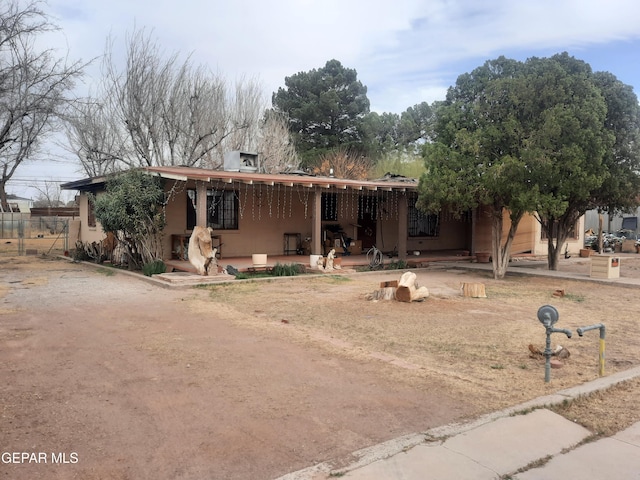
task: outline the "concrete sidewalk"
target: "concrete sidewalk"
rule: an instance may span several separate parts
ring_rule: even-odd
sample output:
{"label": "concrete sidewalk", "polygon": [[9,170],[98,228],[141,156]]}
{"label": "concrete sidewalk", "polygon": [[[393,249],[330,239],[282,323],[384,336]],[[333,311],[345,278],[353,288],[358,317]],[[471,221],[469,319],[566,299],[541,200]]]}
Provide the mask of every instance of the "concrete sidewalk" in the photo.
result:
{"label": "concrete sidewalk", "polygon": [[627,479],[640,480],[640,422],[613,436],[589,442],[592,432],[544,407],[584,395],[640,376],[640,366],[516,406],[484,416],[467,424],[457,424],[436,428],[420,434],[410,435],[353,453],[353,457],[358,459],[347,467],[335,468],[328,462],[283,476],[279,480],[318,480],[338,477],[359,480],[446,480],[473,479],[551,480],[577,478],[582,480]]}
{"label": "concrete sidewalk", "polygon": [[[419,445],[408,451],[346,473],[343,478],[366,480],[395,479],[412,480],[436,479],[443,480],[475,479],[480,480],[491,480],[504,477],[521,480],[562,479],[578,478],[582,480],[623,479],[640,479],[640,422],[612,437],[574,447],[589,437],[591,432],[565,418],[546,409],[539,409],[525,415],[505,417],[440,442],[431,442]],[[525,468],[524,473],[516,473]]]}

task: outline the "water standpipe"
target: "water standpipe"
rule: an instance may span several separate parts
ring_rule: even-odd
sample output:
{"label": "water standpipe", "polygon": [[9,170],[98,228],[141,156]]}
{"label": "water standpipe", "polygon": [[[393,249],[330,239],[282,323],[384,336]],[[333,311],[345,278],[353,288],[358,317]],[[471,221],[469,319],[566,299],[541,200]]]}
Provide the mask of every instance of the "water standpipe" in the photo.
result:
{"label": "water standpipe", "polygon": [[559,314],[556,308],[550,305],[545,305],[540,307],[537,313],[538,318],[545,328],[546,332],[546,345],[543,353],[545,357],[545,382],[550,382],[551,358],[553,352],[551,348],[551,333],[564,333],[568,338],[572,338],[572,332],[567,329],[558,329],[553,326],[557,321],[559,317]]}
{"label": "water standpipe", "polygon": [[577,332],[580,337],[587,331],[598,329],[600,330],[599,351],[599,376],[604,376],[605,366],[605,339],[606,331],[604,323],[599,323],[593,325],[582,327],[577,328]]}

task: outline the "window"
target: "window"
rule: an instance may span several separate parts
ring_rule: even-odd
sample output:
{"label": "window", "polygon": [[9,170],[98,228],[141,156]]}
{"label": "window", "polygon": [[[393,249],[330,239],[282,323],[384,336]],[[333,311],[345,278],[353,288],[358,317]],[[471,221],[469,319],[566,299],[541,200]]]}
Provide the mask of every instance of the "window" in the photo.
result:
{"label": "window", "polygon": [[419,210],[414,206],[408,206],[408,235],[411,237],[439,237],[440,218],[438,214],[426,214]]}
{"label": "window", "polygon": [[215,192],[208,189],[207,194],[208,225],[215,230],[221,230],[238,229],[238,205],[236,191],[229,191]]}
{"label": "window", "polygon": [[337,193],[322,193],[321,202],[321,211],[322,221],[337,221],[338,219],[337,197]]}
{"label": "window", "polygon": [[88,227],[95,227],[97,226],[96,222],[95,209],[94,200],[93,202],[92,198],[87,198],[88,214],[87,219],[87,223]]}
{"label": "window", "polygon": [[[571,228],[568,233],[568,238],[574,238],[574,239],[578,238],[576,234],[577,230],[577,224],[574,224]],[[553,238],[557,240],[558,228],[558,222],[556,221],[553,226],[552,230]],[[547,233],[545,229],[541,229],[541,240],[547,240]]]}
{"label": "window", "polygon": [[[207,190],[207,226],[211,227],[215,230],[231,230],[238,229],[238,197],[235,191],[219,191]],[[187,191],[187,229],[192,230],[196,223],[196,209],[197,199],[195,190],[191,189]]]}

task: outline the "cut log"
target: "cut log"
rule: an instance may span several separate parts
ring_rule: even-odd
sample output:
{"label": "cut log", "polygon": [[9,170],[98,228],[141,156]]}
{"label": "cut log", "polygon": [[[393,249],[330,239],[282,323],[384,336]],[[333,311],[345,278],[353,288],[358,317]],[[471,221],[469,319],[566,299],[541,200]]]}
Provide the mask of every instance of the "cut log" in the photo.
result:
{"label": "cut log", "polygon": [[395,298],[396,288],[394,287],[383,287],[371,293],[366,295],[366,300],[392,300]]}
{"label": "cut log", "polygon": [[416,274],[412,272],[405,272],[398,283],[398,286],[395,297],[397,301],[404,302],[420,301],[429,296],[429,292],[427,288],[418,286],[416,280]]}
{"label": "cut log", "polygon": [[478,298],[486,298],[485,285],[481,283],[462,283],[462,290],[463,296],[467,297]]}
{"label": "cut log", "polygon": [[398,281],[396,280],[392,280],[394,281],[388,281],[380,282],[380,288],[393,287],[397,287],[398,285]]}

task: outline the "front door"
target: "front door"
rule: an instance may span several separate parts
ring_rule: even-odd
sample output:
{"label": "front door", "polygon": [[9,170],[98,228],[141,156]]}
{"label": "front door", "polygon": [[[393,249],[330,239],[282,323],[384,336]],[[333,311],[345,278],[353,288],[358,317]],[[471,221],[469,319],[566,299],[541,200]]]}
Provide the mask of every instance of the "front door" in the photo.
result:
{"label": "front door", "polygon": [[376,244],[377,206],[377,199],[373,198],[361,197],[359,204],[357,237],[362,243],[362,249],[364,253],[370,248]]}

